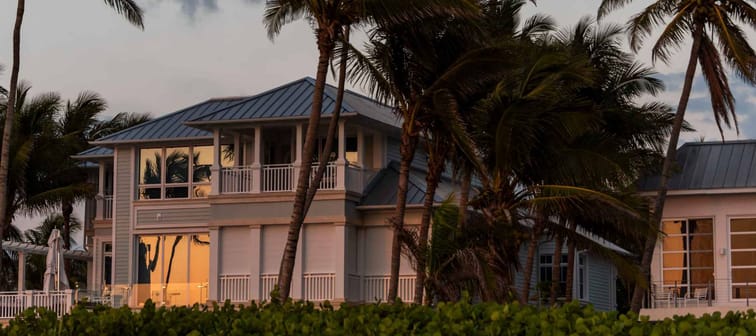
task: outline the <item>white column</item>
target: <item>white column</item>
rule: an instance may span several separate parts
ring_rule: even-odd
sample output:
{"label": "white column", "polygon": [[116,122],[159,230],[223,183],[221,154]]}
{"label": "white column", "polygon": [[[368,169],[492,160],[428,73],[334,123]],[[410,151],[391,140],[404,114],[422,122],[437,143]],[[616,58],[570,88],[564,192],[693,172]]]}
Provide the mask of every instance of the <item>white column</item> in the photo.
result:
{"label": "white column", "polygon": [[340,190],[344,190],[345,186],[346,171],[345,146],[346,139],[345,134],[345,121],[340,119],[338,127],[338,148],[336,164],[336,189]]}
{"label": "white column", "polygon": [[208,301],[213,301],[224,300],[227,298],[219,298],[219,276],[220,248],[219,249],[220,241],[220,230],[216,227],[209,228],[210,250],[209,280],[208,287]]}
{"label": "white column", "polygon": [[241,153],[241,135],[237,133],[234,136],[234,152],[235,150],[234,157],[234,166],[237,167],[241,166],[241,159],[242,155],[240,155]]}
{"label": "white column", "polygon": [[254,128],[254,149],[252,166],[252,179],[253,177],[252,186],[252,193],[260,193],[262,184],[262,176],[261,172],[262,166],[261,162],[262,148],[262,129],[259,125]]}
{"label": "white column", "polygon": [[295,159],[293,165],[293,171],[292,182],[291,184],[293,189],[296,190],[298,181],[299,174],[301,167],[303,159],[302,151],[303,149],[303,123],[297,123],[295,129],[295,141],[294,145],[295,149]]}
{"label": "white column", "polygon": [[296,258],[292,278],[291,286],[290,295],[293,299],[304,299],[304,288],[303,284],[304,280],[303,276],[304,274],[304,259],[303,252],[306,244],[305,239],[306,236],[305,233],[306,224],[302,226],[300,233],[298,248],[297,247]]}
{"label": "white column", "polygon": [[105,200],[104,199],[105,194],[106,170],[105,166],[106,162],[105,160],[101,160],[97,163],[99,164],[98,169],[99,176],[98,177],[98,193],[95,198],[95,203],[96,211],[95,218],[99,219],[103,219],[105,214],[104,211]]}
{"label": "white column", "polygon": [[261,265],[262,259],[261,229],[261,225],[250,226],[250,277],[250,299],[252,300],[261,301],[268,298],[268,293],[260,293],[260,285]]}
{"label": "white column", "polygon": [[16,289],[20,292],[25,290],[25,270],[26,262],[25,253],[19,250],[18,254],[18,289]]}
{"label": "white column", "polygon": [[334,260],[335,283],[334,288],[334,301],[339,302],[346,301],[346,291],[348,278],[347,273],[346,253],[347,245],[346,236],[347,228],[344,223],[335,223],[334,226],[333,252]]}
{"label": "white column", "polygon": [[210,195],[220,195],[221,177],[221,173],[220,175],[221,167],[221,147],[220,143],[221,141],[221,129],[213,129],[213,164],[211,168],[211,188]]}

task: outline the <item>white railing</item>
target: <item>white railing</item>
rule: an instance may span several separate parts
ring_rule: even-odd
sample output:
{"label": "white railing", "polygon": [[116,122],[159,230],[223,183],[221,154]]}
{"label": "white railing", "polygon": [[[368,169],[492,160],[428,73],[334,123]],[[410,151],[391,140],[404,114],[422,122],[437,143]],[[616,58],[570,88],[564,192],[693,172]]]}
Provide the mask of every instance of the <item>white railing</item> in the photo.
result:
{"label": "white railing", "polygon": [[306,273],[303,275],[304,281],[304,299],[308,301],[319,301],[332,300],[334,297],[335,275],[334,273]]}
{"label": "white railing", "polygon": [[294,167],[290,164],[271,164],[267,165],[264,165],[262,169],[263,174],[262,179],[262,191],[266,192],[287,191],[292,191],[294,188]]}
{"label": "white railing", "polygon": [[221,169],[221,193],[227,194],[242,193],[249,193],[252,191],[253,179],[253,168],[249,167],[230,167]]}
{"label": "white railing", "polygon": [[275,288],[278,283],[278,274],[261,274],[260,279],[261,300],[270,300],[270,294]]}
{"label": "white railing", "polygon": [[105,195],[103,199],[103,215],[104,219],[112,219],[113,209],[113,196],[111,195]]}
{"label": "white railing", "polygon": [[250,300],[249,296],[250,292],[250,274],[223,274],[219,276],[219,285],[220,293],[219,302],[223,302],[229,300],[232,302],[245,302]]}
{"label": "white railing", "polygon": [[[334,163],[327,163],[324,173],[319,185],[319,190],[335,190],[337,186],[337,169]],[[311,172],[311,179],[314,179],[319,165],[317,164],[313,164]]]}
{"label": "white railing", "polygon": [[[389,279],[389,275],[372,275],[363,277],[363,299],[368,302],[386,301],[388,296]],[[401,300],[408,303],[414,299],[415,285],[415,275],[403,275],[399,277],[398,295]]]}
{"label": "white railing", "polygon": [[73,305],[73,290],[65,290],[63,291],[52,291],[48,292],[36,291],[6,292],[0,292],[0,319],[9,319],[13,318],[28,308],[37,307],[43,307],[55,312],[58,316],[62,316],[70,311]]}

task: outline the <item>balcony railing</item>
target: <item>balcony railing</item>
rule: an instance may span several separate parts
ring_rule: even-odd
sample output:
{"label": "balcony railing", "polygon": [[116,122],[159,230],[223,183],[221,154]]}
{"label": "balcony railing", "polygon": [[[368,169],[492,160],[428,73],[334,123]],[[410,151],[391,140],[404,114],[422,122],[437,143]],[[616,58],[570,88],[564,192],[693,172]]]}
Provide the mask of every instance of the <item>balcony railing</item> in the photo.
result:
{"label": "balcony railing", "polygon": [[103,218],[106,219],[112,219],[113,211],[113,197],[112,195],[108,195],[103,197]]}
{"label": "balcony railing", "polygon": [[25,310],[32,307],[43,307],[56,313],[59,317],[69,312],[73,306],[73,290],[64,290],[62,291],[48,291],[50,292],[36,291],[4,292],[0,292],[0,319],[10,319],[15,317]]}
{"label": "balcony railing", "polygon": [[[364,301],[369,302],[386,301],[388,297],[389,279],[390,277],[386,275],[372,275],[363,277],[363,293],[362,297]],[[401,300],[405,302],[409,302],[413,300],[415,291],[415,275],[404,275],[399,277],[398,295]]]}
{"label": "balcony railing", "polygon": [[290,164],[272,164],[263,166],[262,183],[262,191],[269,192],[292,191],[294,188],[294,166]]}
{"label": "balcony railing", "polygon": [[250,274],[224,274],[219,276],[220,298],[221,301],[229,300],[234,303],[250,301],[249,293],[250,294]]}
{"label": "balcony railing", "polygon": [[[221,194],[239,194],[259,192],[287,192],[292,191],[296,188],[297,178],[297,170],[293,164],[269,164],[262,166],[259,170],[260,174],[257,174],[255,168],[246,166],[222,168],[220,171],[220,181],[219,186]],[[319,190],[336,190],[341,189],[343,184],[339,182],[339,178],[344,178],[339,175],[339,167],[333,163],[329,163],[326,167],[319,186]],[[356,177],[352,178],[358,185],[365,185],[361,175],[351,172]],[[317,165],[313,165],[311,172],[311,177],[315,177]],[[255,183],[260,183],[260,188],[255,187]],[[348,170],[355,170],[349,166]],[[260,182],[256,182],[255,179],[260,179]]]}
{"label": "balcony railing", "polygon": [[229,194],[242,193],[248,193],[252,192],[253,180],[253,168],[249,167],[231,167],[221,169],[221,193]]}
{"label": "balcony railing", "polygon": [[304,299],[310,301],[319,301],[332,300],[334,297],[334,289],[336,277],[334,273],[306,273],[303,275],[304,281]]}

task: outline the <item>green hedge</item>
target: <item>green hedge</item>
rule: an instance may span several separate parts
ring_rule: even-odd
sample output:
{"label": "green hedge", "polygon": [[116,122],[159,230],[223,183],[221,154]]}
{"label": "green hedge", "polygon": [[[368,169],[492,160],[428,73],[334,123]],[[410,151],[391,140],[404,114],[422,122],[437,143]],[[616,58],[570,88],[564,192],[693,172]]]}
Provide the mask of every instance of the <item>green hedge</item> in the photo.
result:
{"label": "green hedge", "polygon": [[228,304],[211,309],[195,307],[157,308],[150,302],[138,313],[126,308],[115,309],[100,307],[90,310],[80,307],[75,308],[71,314],[59,319],[51,312],[44,309],[28,310],[0,331],[0,335],[283,335],[558,335],[756,335],[756,313],[729,313],[723,316],[718,313],[701,318],[679,317],[659,322],[639,321],[636,316],[594,311],[593,307],[582,307],[575,303],[558,308],[540,310],[531,306],[463,303],[441,304],[433,308],[403,304],[386,304],[346,306],[336,309],[328,304],[318,307],[310,303],[295,303],[254,305],[244,308],[234,307]]}

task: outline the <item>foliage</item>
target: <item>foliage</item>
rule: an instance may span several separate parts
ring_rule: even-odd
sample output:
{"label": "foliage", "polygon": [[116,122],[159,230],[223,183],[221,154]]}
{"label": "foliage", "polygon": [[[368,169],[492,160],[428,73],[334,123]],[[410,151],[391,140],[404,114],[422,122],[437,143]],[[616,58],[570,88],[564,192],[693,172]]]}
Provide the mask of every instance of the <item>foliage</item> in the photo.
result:
{"label": "foliage", "polygon": [[138,313],[126,308],[114,309],[100,306],[88,311],[83,306],[75,308],[71,314],[59,319],[54,313],[42,308],[28,310],[0,330],[0,335],[197,335],[467,335],[712,335],[746,335],[756,333],[756,313],[752,311],[745,313],[707,314],[698,319],[692,316],[676,317],[658,322],[649,322],[646,318],[638,319],[635,314],[622,315],[615,312],[598,312],[590,306],[583,307],[574,302],[558,308],[540,309],[515,303],[503,305],[491,303],[473,304],[464,301],[451,304],[440,304],[436,307],[401,304],[346,305],[336,308],[327,303],[318,307],[311,303],[289,302],[283,304],[275,303],[252,304],[246,307],[235,307],[229,304],[210,308],[196,305],[192,307],[157,308],[150,301]]}

